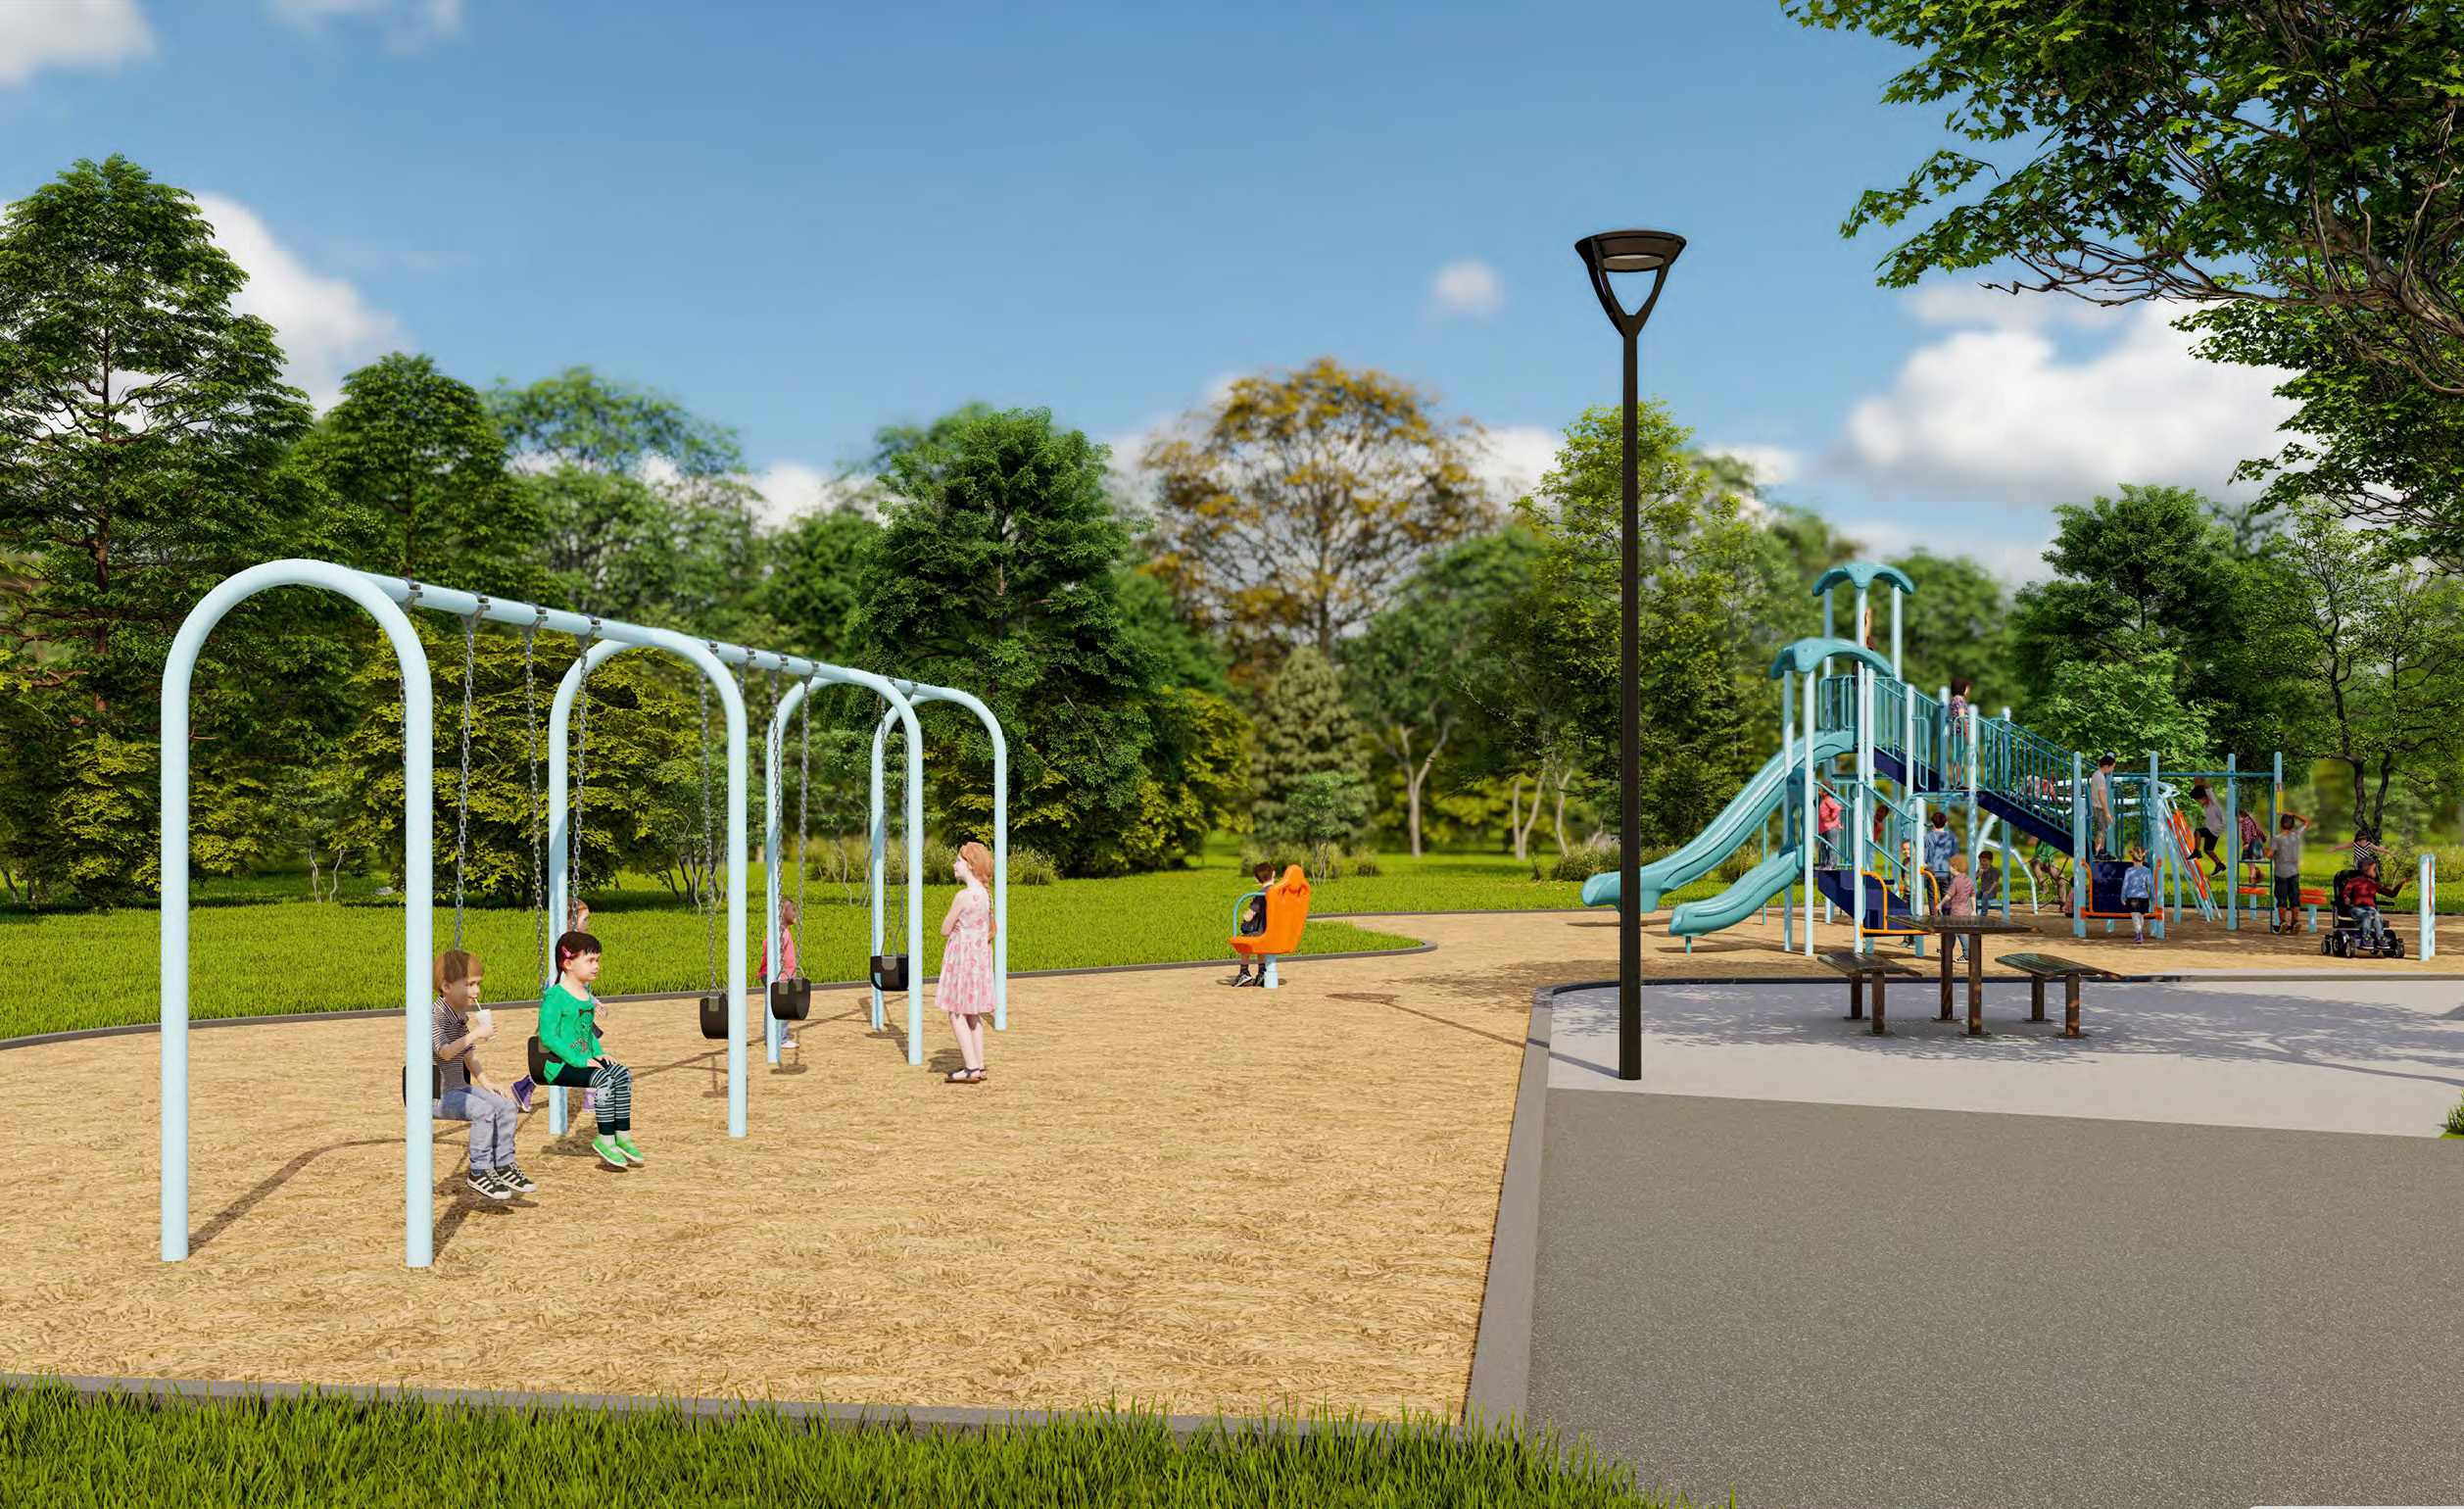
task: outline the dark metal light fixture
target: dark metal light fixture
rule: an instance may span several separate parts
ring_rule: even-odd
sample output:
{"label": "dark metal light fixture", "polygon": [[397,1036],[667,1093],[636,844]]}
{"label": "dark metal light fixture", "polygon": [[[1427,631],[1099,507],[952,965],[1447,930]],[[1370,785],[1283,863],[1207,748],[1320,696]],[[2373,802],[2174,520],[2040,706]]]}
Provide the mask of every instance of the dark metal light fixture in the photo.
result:
{"label": "dark metal light fixture", "polygon": [[[1574,247],[1587,268],[1595,292],[1623,342],[1621,636],[1620,678],[1621,711],[1620,795],[1619,1078],[1630,1081],[1641,1078],[1639,817],[1639,694],[1638,420],[1639,391],[1638,337],[1657,303],[1668,269],[1687,244],[1683,236],[1647,228],[1601,232],[1578,240]],[[1610,281],[1613,273],[1652,273],[1651,291],[1637,311],[1625,311]]]}

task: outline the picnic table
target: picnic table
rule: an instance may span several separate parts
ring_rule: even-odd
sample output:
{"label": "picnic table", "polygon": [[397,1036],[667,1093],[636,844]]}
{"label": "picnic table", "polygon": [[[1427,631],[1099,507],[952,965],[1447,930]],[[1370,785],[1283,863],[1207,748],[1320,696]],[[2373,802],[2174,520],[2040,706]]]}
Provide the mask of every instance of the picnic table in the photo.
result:
{"label": "picnic table", "polygon": [[1983,937],[1998,934],[2036,933],[2032,926],[1974,918],[1930,919],[1923,925],[1941,938],[1940,1021],[1954,1020],[1953,939],[1963,936],[1972,940],[1967,974],[1968,1036],[1984,1036],[1982,1021]]}

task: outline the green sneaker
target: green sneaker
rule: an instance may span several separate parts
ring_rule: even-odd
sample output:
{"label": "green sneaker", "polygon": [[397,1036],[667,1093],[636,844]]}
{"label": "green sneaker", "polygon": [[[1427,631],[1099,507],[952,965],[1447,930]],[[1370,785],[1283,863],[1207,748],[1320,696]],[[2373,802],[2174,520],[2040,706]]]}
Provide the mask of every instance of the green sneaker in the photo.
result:
{"label": "green sneaker", "polygon": [[612,1141],[635,1164],[647,1163],[647,1158],[630,1138],[629,1133],[622,1131],[612,1134]]}
{"label": "green sneaker", "polygon": [[594,1139],[591,1144],[594,1151],[609,1166],[619,1169],[628,1167],[628,1157],[617,1140],[610,1136],[601,1136]]}

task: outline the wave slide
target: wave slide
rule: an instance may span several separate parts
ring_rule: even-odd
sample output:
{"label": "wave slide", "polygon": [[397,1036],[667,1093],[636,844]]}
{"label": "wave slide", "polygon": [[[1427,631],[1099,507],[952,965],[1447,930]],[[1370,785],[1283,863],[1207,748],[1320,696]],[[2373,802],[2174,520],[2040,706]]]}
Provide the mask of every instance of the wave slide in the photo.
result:
{"label": "wave slide", "polygon": [[[1638,897],[1641,911],[1656,911],[1664,895],[1707,874],[1738,848],[1756,839],[1768,815],[1784,801],[1791,787],[1792,764],[1801,767],[1806,756],[1801,745],[1793,761],[1775,754],[1700,834],[1667,855],[1640,869]],[[1584,884],[1580,901],[1588,906],[1617,906],[1621,889],[1618,871],[1597,874]],[[1813,737],[1813,757],[1816,765],[1854,751],[1854,733],[1834,730]],[[1776,852],[1720,897],[1687,904],[1679,910],[1727,901],[1751,880],[1777,865],[1782,855]],[[1743,906],[1745,911],[1755,910],[1776,886]]]}

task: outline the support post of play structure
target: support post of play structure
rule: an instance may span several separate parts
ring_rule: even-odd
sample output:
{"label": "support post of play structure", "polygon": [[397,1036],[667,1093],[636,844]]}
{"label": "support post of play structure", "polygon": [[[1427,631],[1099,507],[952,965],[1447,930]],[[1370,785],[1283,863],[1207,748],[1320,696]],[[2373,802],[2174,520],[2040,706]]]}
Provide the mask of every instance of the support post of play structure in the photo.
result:
{"label": "support post of play structure", "polygon": [[[1979,789],[1979,737],[1981,721],[1978,709],[1972,705],[1965,709],[1966,726],[1962,730],[1965,757],[1964,762],[1967,813],[1967,852],[1972,887],[1981,869],[1983,829],[1980,823]],[[2006,875],[2001,889],[2006,897],[2008,882]],[[1981,916],[1984,907],[1976,908]]]}
{"label": "support post of play structure", "polygon": [[1867,952],[1868,943],[1864,931],[1866,849],[1870,837],[1873,764],[1871,745],[1871,667],[1860,660],[1857,662],[1855,722],[1856,740],[1857,802],[1854,815],[1855,835],[1852,847],[1851,890],[1852,901],[1850,924],[1856,935],[1855,952]]}
{"label": "support post of play structure", "polygon": [[[1789,780],[1796,768],[1794,730],[1793,669],[1783,667],[1780,673],[1782,724],[1781,766],[1783,777],[1780,789],[1783,804],[1780,815],[1782,848],[1786,848],[1796,814],[1785,805]],[[1783,951],[1794,952],[1794,900],[1788,888],[1783,888],[1779,896],[1783,934]],[[1800,834],[1797,839],[1801,847],[1810,840],[1810,835]]]}
{"label": "support post of play structure", "polygon": [[2225,919],[2228,932],[2238,932],[2241,889],[2245,867],[2239,824],[2238,796],[2238,754],[2228,754],[2226,764],[2226,825],[2229,831],[2220,838],[2228,853]]}
{"label": "support post of play structure", "polygon": [[1894,679],[1905,681],[1903,667],[1903,611],[1902,601],[1904,594],[1894,586],[1891,595],[1891,672]]}
{"label": "support post of play structure", "polygon": [[2086,937],[2086,911],[2092,898],[2092,874],[2089,866],[2087,799],[2083,771],[2083,756],[2073,751],[2071,775],[2073,858],[2072,913],[2074,937]]}
{"label": "support post of play structure", "polygon": [[2419,858],[2418,892],[2420,947],[2419,957],[2426,960],[2436,956],[2436,863],[2434,852],[2424,852]]}
{"label": "support post of play structure", "polygon": [[[2159,754],[2151,749],[2149,754],[2148,786],[2142,803],[2142,847],[2152,865],[2166,864],[2165,850],[2156,842],[2159,811]],[[2163,939],[2165,923],[2161,883],[2151,886],[2150,903],[2152,936],[2159,941]]]}
{"label": "support post of play structure", "polygon": [[2282,752],[2274,754],[2270,800],[2270,805],[2267,832],[2271,839],[2279,829],[2282,817],[2284,777]]}
{"label": "support post of play structure", "polygon": [[1810,957],[1814,954],[1814,912],[1817,890],[1815,873],[1817,853],[1820,844],[1814,752],[1815,743],[1816,680],[1812,674],[1802,676],[1806,735],[1801,746],[1804,750],[1801,829],[1804,836],[1803,897],[1804,922],[1802,937],[1805,954]]}
{"label": "support post of play structure", "polygon": [[390,596],[346,566],[289,559],[236,572],[210,591],[182,622],[167,657],[161,693],[160,1127],[160,1256],[167,1262],[190,1257],[189,1026],[190,689],[198,657],[211,631],[235,606],[258,593],[278,586],[314,586],[348,598],[375,618],[393,650],[402,678],[405,798],[403,878],[405,951],[403,1093],[405,1264],[412,1269],[432,1266],[434,1250],[430,998],[433,920],[433,688],[423,648],[407,614]]}

